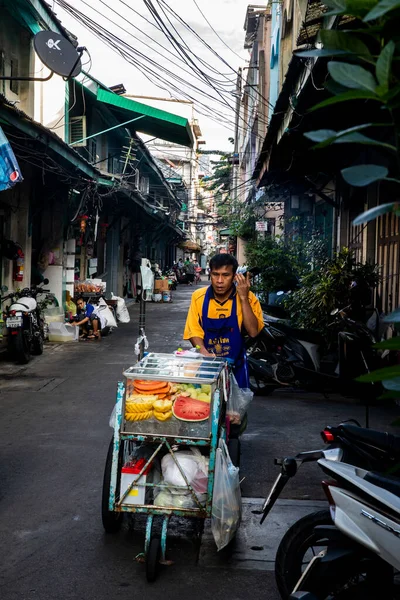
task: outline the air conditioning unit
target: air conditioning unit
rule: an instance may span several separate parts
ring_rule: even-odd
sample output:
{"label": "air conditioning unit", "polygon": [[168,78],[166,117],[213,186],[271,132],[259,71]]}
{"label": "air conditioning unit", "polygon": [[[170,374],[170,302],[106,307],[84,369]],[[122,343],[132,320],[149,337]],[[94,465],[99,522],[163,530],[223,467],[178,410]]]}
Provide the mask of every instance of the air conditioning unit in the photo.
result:
{"label": "air conditioning unit", "polygon": [[87,147],[87,141],[85,138],[87,137],[86,128],[86,116],[78,116],[76,117],[71,117],[69,126],[70,140],[70,144],[74,144],[74,147]]}

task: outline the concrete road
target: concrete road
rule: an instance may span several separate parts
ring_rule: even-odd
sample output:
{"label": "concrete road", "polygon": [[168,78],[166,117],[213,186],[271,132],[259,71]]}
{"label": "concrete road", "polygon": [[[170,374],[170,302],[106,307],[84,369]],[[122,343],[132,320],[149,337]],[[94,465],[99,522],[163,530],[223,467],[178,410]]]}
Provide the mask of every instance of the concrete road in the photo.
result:
{"label": "concrete road", "polygon": [[[200,546],[192,529],[186,530],[181,522],[175,522],[171,529],[169,556],[175,564],[164,568],[158,580],[151,586],[145,582],[143,565],[133,559],[143,550],[144,518],[126,519],[123,529],[116,537],[103,534],[100,516],[100,502],[104,464],[111,433],[108,421],[115,399],[116,385],[124,369],[133,363],[138,324],[138,305],[130,307],[132,321],[101,341],[47,346],[43,355],[24,367],[17,366],[0,356],[0,404],[2,416],[0,423],[0,599],[5,600],[110,600],[133,597],[155,600],[181,598],[203,599],[211,596],[222,600],[249,599],[278,600],[272,571],[277,544],[291,521],[321,505],[320,474],[308,466],[298,477],[270,518],[260,529],[255,513],[276,475],[273,457],[321,446],[318,432],[326,423],[352,417],[362,419],[363,408],[353,403],[302,394],[276,394],[268,398],[256,398],[251,406],[248,429],[243,438],[243,468],[244,521],[233,554],[217,554],[207,526]],[[152,351],[172,351],[180,344],[184,321],[193,288],[183,288],[175,293],[173,304],[151,304],[147,306],[147,333]],[[395,411],[373,409],[372,422],[373,426],[386,426],[393,420]]]}

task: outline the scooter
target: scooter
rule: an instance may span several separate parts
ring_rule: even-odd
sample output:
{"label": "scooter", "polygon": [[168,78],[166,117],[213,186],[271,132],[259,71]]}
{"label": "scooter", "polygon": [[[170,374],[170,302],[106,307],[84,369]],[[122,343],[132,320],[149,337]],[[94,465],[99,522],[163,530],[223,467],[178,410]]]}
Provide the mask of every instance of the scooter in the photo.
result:
{"label": "scooter", "polygon": [[348,464],[336,464],[321,458],[317,463],[330,478],[322,484],[328,500],[332,524],[315,527],[313,534],[320,551],[309,563],[294,588],[293,592],[306,591],[313,593],[320,600],[343,597],[364,600],[375,600],[379,598],[391,600],[398,596],[399,590],[395,591],[394,572],[400,570],[400,479],[371,471],[367,471]]}
{"label": "scooter", "polygon": [[[359,427],[353,422],[341,424],[337,427],[326,427],[321,433],[323,440],[328,445],[328,449],[300,453],[296,456],[276,460],[275,464],[280,465],[281,470],[262,509],[261,523],[265,520],[289,480],[294,477],[303,463],[316,462],[330,475],[344,472],[350,480],[350,472],[376,485],[389,486],[391,490],[400,493],[400,479],[382,474],[388,470],[399,472],[400,450],[400,437]],[[308,578],[303,579],[305,571],[304,566],[308,561],[310,570],[316,556],[314,549],[322,546],[325,551],[328,539],[334,549],[337,540],[343,545],[343,537],[331,524],[341,514],[343,527],[347,527],[348,522],[343,513],[322,510],[302,518],[289,529],[281,541],[276,558],[275,574],[279,591],[283,599],[294,598],[305,600],[320,600],[329,598],[354,599],[360,597],[353,595],[343,596],[329,595],[334,589],[327,586],[325,595],[314,585],[310,585]],[[337,495],[341,502],[350,502],[349,498],[365,497],[348,482],[343,492],[339,490],[343,485],[343,477],[335,476],[335,481],[322,482],[323,487],[330,503]],[[345,586],[355,574],[352,563],[347,564],[346,553],[341,564],[341,552],[336,566],[332,556],[325,561],[321,561],[320,570],[329,561],[329,569],[337,566],[341,571],[330,580],[332,585],[339,583]],[[344,548],[355,552],[355,546],[361,541],[357,538],[355,545],[346,540]],[[356,534],[361,536],[363,519]],[[363,548],[361,555],[364,561],[368,557]],[[316,599],[305,594],[305,591],[316,594]],[[325,572],[320,571],[319,574],[325,582]],[[373,556],[373,566],[375,570],[377,557]],[[360,556],[359,547],[353,558]],[[397,498],[398,504],[400,512],[400,498]],[[344,573],[348,578],[340,579]]]}
{"label": "scooter", "polygon": [[[37,295],[50,292],[51,291],[38,286],[37,287],[25,288],[19,292],[13,292],[1,298],[1,303],[11,299],[12,304],[5,309],[4,316],[8,339],[8,349],[10,354],[18,363],[25,364],[29,362],[32,353],[38,355],[43,354],[43,347],[45,334],[44,327],[44,319],[41,311],[36,299]],[[47,285],[50,281],[45,278],[41,285]]]}
{"label": "scooter", "polygon": [[[347,313],[350,307],[344,309],[332,311],[333,321],[330,326],[338,329],[336,346],[330,354],[322,357],[326,360],[321,360],[322,335],[317,332],[293,328],[282,322],[265,322],[265,327],[258,341],[257,351],[252,350],[249,354],[249,365],[250,373],[257,382],[274,382],[276,386],[289,386],[321,391],[337,391],[341,393],[355,393],[366,390],[366,384],[358,384],[353,380],[358,376],[378,367],[378,353],[373,347],[375,340],[374,333],[365,325],[350,318]],[[260,350],[261,345],[265,346]]]}

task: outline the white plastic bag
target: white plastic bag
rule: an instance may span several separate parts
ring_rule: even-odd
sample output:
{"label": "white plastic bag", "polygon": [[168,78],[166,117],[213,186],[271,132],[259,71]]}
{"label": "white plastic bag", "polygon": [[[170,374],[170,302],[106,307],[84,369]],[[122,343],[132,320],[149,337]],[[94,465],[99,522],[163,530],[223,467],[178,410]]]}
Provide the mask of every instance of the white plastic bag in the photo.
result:
{"label": "white plastic bag", "polygon": [[154,274],[151,269],[147,266],[140,266],[141,273],[142,285],[142,297],[144,301],[151,301],[153,292],[154,282]]}
{"label": "white plastic bag", "polygon": [[[171,493],[171,490],[167,488],[163,488],[158,494],[155,498],[154,503],[155,506],[182,508],[190,509],[199,507],[192,494],[191,493],[179,494]],[[207,498],[207,494],[197,494],[198,501],[201,505],[205,505]]]}
{"label": "white plastic bag", "polygon": [[246,388],[240,388],[232,372],[230,375],[230,394],[228,398],[227,413],[232,424],[240,424],[254,395],[250,389]]}
{"label": "white plastic bag", "polygon": [[102,330],[105,327],[111,327],[116,328],[117,324],[112,312],[103,298],[100,298],[98,305],[95,309],[94,314],[100,318]]}
{"label": "white plastic bag", "polygon": [[117,317],[118,321],[122,323],[129,323],[130,321],[130,316],[124,300],[123,298],[116,296],[115,297],[113,293],[111,295],[112,299],[117,301],[117,310],[116,308]]}
{"label": "white plastic bag", "polygon": [[[202,456],[198,449],[192,448],[189,450],[178,451],[174,453],[175,461],[170,453],[164,456],[161,462],[162,472],[165,483],[170,484],[172,493],[182,494],[182,489],[174,489],[173,486],[187,486],[186,479],[196,493],[201,494],[207,492],[208,478],[208,459]],[[184,472],[184,477],[180,469]],[[175,459],[179,465],[176,464]]]}
{"label": "white plastic bag", "polygon": [[239,525],[241,516],[241,498],[239,478],[239,469],[234,466],[229,456],[228,450],[224,440],[220,439],[218,447],[216,451],[216,458],[215,475],[212,508],[211,527],[214,538],[218,551],[225,547],[233,538]]}

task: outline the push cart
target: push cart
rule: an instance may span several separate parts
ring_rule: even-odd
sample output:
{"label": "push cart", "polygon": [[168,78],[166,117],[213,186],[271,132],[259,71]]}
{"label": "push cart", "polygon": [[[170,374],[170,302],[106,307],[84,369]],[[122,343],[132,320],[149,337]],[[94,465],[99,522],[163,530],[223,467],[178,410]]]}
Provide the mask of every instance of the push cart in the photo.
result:
{"label": "push cart", "polygon": [[[148,581],[155,581],[159,564],[166,564],[167,531],[170,518],[174,516],[204,519],[211,516],[216,452],[219,438],[225,436],[225,408],[229,390],[228,364],[223,360],[203,357],[196,358],[166,354],[150,353],[135,365],[124,372],[125,382],[119,382],[115,410],[114,433],[109,448],[104,475],[102,505],[102,517],[105,530],[111,533],[119,530],[125,512],[147,514],[144,551],[142,558],[146,565],[146,574]],[[131,420],[126,408],[131,406],[131,394],[136,383],[145,386],[157,382],[173,389],[196,389],[199,394],[204,390],[203,396],[209,394],[210,402],[204,402],[206,417],[199,421],[185,420],[185,414],[180,414],[178,418],[174,415],[162,422],[153,416],[142,420]],[[191,453],[194,446],[197,456],[204,457],[208,466],[204,492],[201,496],[179,461],[179,452],[185,449]],[[181,475],[183,485],[173,485],[166,483],[156,466],[169,454],[172,459],[175,472]],[[159,505],[156,499],[160,492],[171,491],[171,505]],[[134,469],[128,469],[123,466],[131,463],[129,457],[142,455],[136,462]],[[189,507],[183,508],[175,504],[182,493]],[[155,521],[162,521],[161,529],[155,526]]]}

